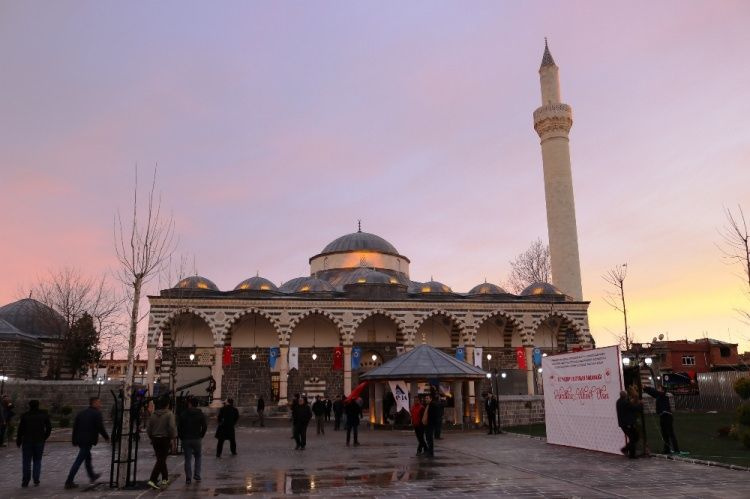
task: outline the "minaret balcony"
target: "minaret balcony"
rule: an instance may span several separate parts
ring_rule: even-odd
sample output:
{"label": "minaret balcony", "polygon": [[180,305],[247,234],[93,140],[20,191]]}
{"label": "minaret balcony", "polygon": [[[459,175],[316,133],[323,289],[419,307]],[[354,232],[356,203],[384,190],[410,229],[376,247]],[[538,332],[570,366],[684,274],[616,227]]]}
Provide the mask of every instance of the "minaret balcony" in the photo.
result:
{"label": "minaret balcony", "polygon": [[534,128],[542,139],[554,136],[566,136],[573,124],[572,113],[572,109],[569,105],[562,103],[546,104],[538,108],[533,112],[534,124]]}

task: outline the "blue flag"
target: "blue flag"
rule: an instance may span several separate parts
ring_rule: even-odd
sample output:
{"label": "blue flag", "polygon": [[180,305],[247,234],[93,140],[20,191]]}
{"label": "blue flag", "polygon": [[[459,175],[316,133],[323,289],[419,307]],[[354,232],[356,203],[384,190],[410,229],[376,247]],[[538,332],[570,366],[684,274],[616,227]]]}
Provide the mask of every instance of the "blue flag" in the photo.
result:
{"label": "blue flag", "polygon": [[361,347],[356,346],[352,347],[351,360],[351,369],[360,369],[360,363],[362,352]]}
{"label": "blue flag", "polygon": [[460,346],[456,348],[456,355],[455,355],[458,360],[465,361],[465,350],[463,346]]}
{"label": "blue flag", "polygon": [[280,355],[280,348],[278,347],[271,347],[269,350],[269,365],[271,369],[275,368],[276,362],[278,358]]}
{"label": "blue flag", "polygon": [[532,353],[532,357],[533,363],[536,366],[541,366],[542,360],[542,353],[540,348],[534,348]]}

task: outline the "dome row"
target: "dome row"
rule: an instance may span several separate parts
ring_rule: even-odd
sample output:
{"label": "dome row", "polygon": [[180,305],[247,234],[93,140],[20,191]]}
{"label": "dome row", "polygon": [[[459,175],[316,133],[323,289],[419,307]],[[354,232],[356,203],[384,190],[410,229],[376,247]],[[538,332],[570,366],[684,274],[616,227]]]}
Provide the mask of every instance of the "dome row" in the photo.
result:
{"label": "dome row", "polygon": [[[305,293],[332,292],[336,291],[335,287],[328,281],[312,276],[294,278],[278,287],[269,280],[259,276],[255,276],[244,280],[235,287],[234,291],[269,291],[285,293]],[[369,268],[359,268],[351,273],[344,282],[344,286],[351,285],[398,285],[402,283],[395,277]],[[412,281],[408,287],[409,292],[415,294],[453,294],[452,288],[433,279],[424,283]],[[211,280],[201,276],[191,276],[180,280],[173,288],[178,289],[185,289],[215,291],[221,291]],[[519,296],[564,296],[564,294],[552,284],[541,282],[532,284],[523,290]],[[474,287],[466,294],[470,296],[512,295],[505,290],[494,284],[485,282]]]}

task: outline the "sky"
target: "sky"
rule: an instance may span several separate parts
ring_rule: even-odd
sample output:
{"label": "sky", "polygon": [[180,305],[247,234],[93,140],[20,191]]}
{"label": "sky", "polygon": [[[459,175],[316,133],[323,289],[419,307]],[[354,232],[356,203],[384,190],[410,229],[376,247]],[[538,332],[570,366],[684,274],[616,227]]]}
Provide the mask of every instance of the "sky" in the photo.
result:
{"label": "sky", "polygon": [[[740,343],[739,351],[750,350],[750,326],[739,321],[735,308],[750,308],[737,271],[723,261],[720,246],[725,207],[750,209],[750,129],[748,122],[750,3],[742,1],[522,2],[478,1],[150,2],[4,1],[0,8],[0,305],[14,300],[48,271],[71,265],[90,275],[108,275],[116,269],[112,223],[117,212],[130,210],[135,167],[143,179],[158,165],[158,187],[164,208],[174,216],[179,242],[177,253],[225,291],[257,272],[278,284],[309,272],[308,259],[336,237],[355,231],[360,218],[363,230],[383,236],[411,260],[411,278],[422,282],[432,277],[463,293],[482,281],[505,282],[512,259],[537,238],[547,239],[541,153],[531,114],[541,104],[538,74],[545,38],[560,69],[562,100],[573,107],[574,123],[570,136],[584,296],[590,303],[590,328],[598,346],[615,344],[622,331],[622,315],[604,302],[608,287],[602,276],[613,267],[627,262],[626,292],[631,336],[645,342],[661,333],[671,340],[709,337]],[[159,279],[147,291],[158,293]]]}

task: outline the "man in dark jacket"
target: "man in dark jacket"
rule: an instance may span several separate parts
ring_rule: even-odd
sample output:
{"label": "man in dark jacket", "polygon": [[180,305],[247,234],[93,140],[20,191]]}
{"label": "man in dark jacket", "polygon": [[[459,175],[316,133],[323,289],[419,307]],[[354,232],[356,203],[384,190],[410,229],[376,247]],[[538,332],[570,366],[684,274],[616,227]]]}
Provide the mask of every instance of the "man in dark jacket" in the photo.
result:
{"label": "man in dark jacket", "polygon": [[315,417],[316,421],[316,426],[317,434],[320,435],[325,433],[325,411],[326,413],[325,403],[320,396],[316,396],[316,399],[312,406],[312,411]]}
{"label": "man in dark jacket", "polygon": [[435,396],[432,403],[434,404],[437,412],[437,422],[434,429],[434,439],[442,439],[442,429],[444,416],[444,412],[446,404],[445,398],[438,392],[436,390]]}
{"label": "man in dark jacket", "polygon": [[264,427],[264,418],[265,402],[262,394],[258,399],[256,409],[258,421],[260,427]]}
{"label": "man in dark jacket", "polygon": [[7,394],[4,394],[0,400],[0,447],[6,446],[5,441],[5,436],[7,429],[14,414],[13,409],[13,403]]}
{"label": "man in dark jacket", "polygon": [[426,446],[425,455],[429,457],[434,457],[434,440],[435,432],[440,423],[440,409],[437,401],[433,399],[431,394],[426,394],[424,399],[425,401],[425,409],[423,414],[424,434]]}
{"label": "man in dark jacket", "polygon": [[346,422],[346,445],[350,446],[350,437],[353,432],[353,446],[359,446],[358,437],[358,428],[362,414],[361,403],[361,399],[355,399],[357,400],[352,400],[345,404]]}
{"label": "man in dark jacket", "polygon": [[327,397],[326,396],[324,400],[325,408],[325,419],[326,421],[330,421],[332,409],[332,404],[331,400]]}
{"label": "man in dark jacket", "polygon": [[656,412],[659,416],[660,420],[660,428],[664,443],[663,454],[680,453],[679,447],[673,427],[673,416],[670,403],[666,391],[663,387],[657,390],[651,387],[644,387],[643,391],[655,399]]}
{"label": "man in dark jacket", "polygon": [[17,446],[22,448],[22,487],[28,487],[32,473],[32,458],[33,460],[33,477],[34,485],[38,486],[40,482],[41,464],[45,442],[51,434],[51,422],[46,411],[39,410],[39,400],[31,400],[29,403],[29,411],[21,415],[16,441]]}
{"label": "man in dark jacket", "polygon": [[312,412],[307,402],[307,398],[303,396],[296,399],[296,401],[292,408],[293,437],[296,443],[295,450],[304,450],[306,446],[306,435],[307,427],[312,417]]}
{"label": "man in dark jacket", "polygon": [[488,434],[494,434],[500,432],[497,423],[497,400],[492,393],[487,393],[485,397],[485,410],[487,415],[488,425],[489,429]]}
{"label": "man in dark jacket", "polygon": [[235,426],[239,419],[239,411],[234,407],[232,398],[228,398],[225,402],[223,407],[219,410],[218,417],[218,424],[215,435],[218,440],[216,456],[221,457],[225,440],[229,440],[230,444],[230,450],[232,455],[237,455],[235,435]]}
{"label": "man in dark jacket", "polygon": [[336,431],[340,430],[341,426],[341,422],[344,410],[344,397],[342,394],[340,398],[335,401],[332,405],[334,416],[334,430]]}
{"label": "man in dark jacket", "polygon": [[[187,484],[191,484],[191,477],[197,482],[201,481],[202,444],[202,440],[207,430],[207,424],[205,416],[201,410],[196,407],[196,403],[193,397],[187,398],[187,408],[180,416],[178,424],[178,435],[181,440],[184,453],[184,466],[186,481]],[[193,460],[195,461],[194,473],[191,465]]]}
{"label": "man in dark jacket", "polygon": [[636,458],[636,446],[639,436],[636,426],[639,404],[633,402],[626,391],[621,391],[620,396],[616,403],[616,409],[618,421],[618,425],[626,436],[627,442],[625,446],[620,451],[631,459]]}
{"label": "man in dark jacket", "polygon": [[91,448],[98,443],[98,436],[101,435],[105,441],[109,441],[109,436],[104,428],[101,410],[101,400],[97,397],[91,397],[89,407],[78,413],[74,422],[72,434],[72,441],[73,445],[79,447],[79,452],[71,468],[65,484],[65,488],[70,489],[78,486],[73,482],[81,464],[85,463],[86,470],[92,484],[99,478],[100,473],[95,473],[92,465]]}

